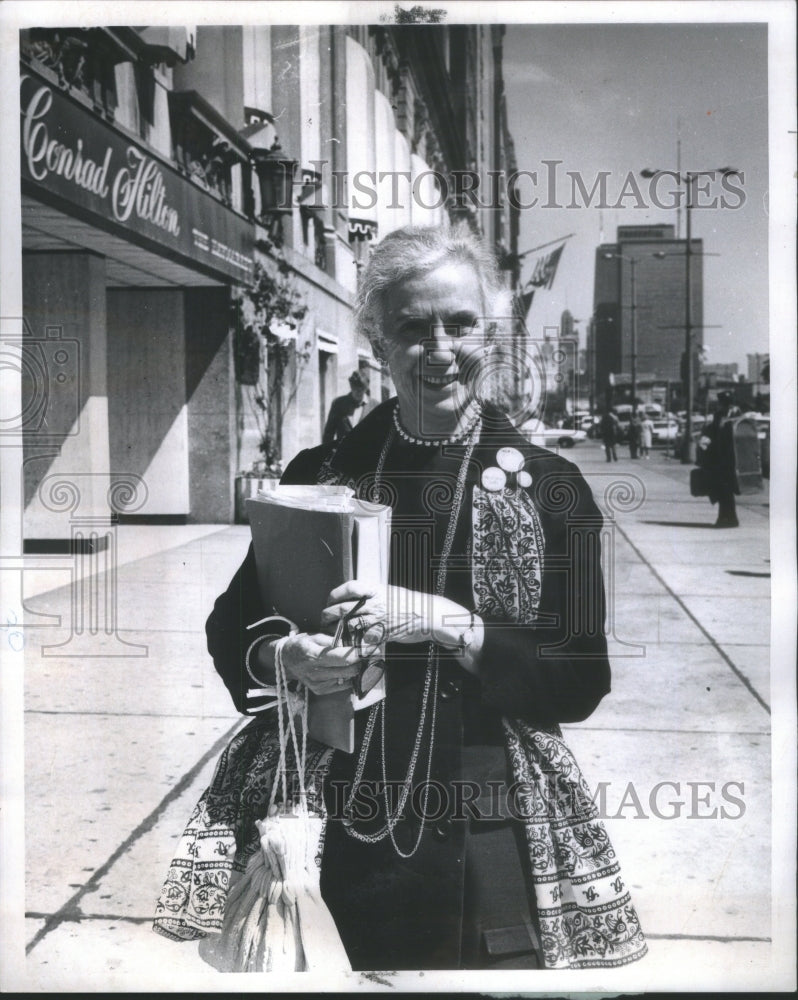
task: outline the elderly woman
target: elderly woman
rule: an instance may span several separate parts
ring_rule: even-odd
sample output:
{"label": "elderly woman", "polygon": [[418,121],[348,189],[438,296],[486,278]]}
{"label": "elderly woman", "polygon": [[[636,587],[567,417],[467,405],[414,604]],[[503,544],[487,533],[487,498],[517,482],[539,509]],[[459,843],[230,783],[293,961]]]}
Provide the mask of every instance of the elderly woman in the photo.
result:
{"label": "elderly woman", "polygon": [[[494,316],[505,315],[493,257],[469,232],[411,227],[390,234],[377,246],[364,273],[356,313],[359,327],[388,366],[397,394],[365,417],[339,445],[304,450],[287,466],[283,483],[343,483],[393,506],[390,584],[387,601],[354,579],[332,592],[317,633],[291,635],[281,646],[286,675],[320,694],[336,690],[359,670],[350,650],[332,645],[330,636],[338,619],[360,602],[363,627],[387,633],[386,699],[356,715],[355,753],[335,752],[322,780],[328,818],[321,867],[321,889],[354,969],[534,968],[627,963],[645,952],[645,944],[602,827],[556,725],[586,719],[610,689],[599,546],[601,517],[576,466],[526,441],[484,396],[496,342]],[[264,640],[245,668],[246,626],[279,608],[279,594],[259,595],[252,549],[225,594],[219,597],[207,624],[209,651],[238,708],[247,711],[251,675],[267,683],[274,677],[274,643]],[[608,884],[593,917],[584,910],[597,870]],[[582,893],[565,885],[569,876],[583,876]],[[534,795],[547,780],[550,794]]]}

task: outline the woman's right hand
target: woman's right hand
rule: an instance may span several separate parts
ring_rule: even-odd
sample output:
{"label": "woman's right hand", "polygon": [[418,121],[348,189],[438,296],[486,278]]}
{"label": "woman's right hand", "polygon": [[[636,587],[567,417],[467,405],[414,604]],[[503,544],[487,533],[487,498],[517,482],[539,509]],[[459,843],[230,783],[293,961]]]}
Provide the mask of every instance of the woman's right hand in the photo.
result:
{"label": "woman's right hand", "polygon": [[360,663],[355,647],[333,646],[333,637],[321,633],[315,634],[299,633],[288,637],[282,647],[282,658],[287,677],[301,683],[315,694],[327,694],[346,689],[351,679],[359,673]]}

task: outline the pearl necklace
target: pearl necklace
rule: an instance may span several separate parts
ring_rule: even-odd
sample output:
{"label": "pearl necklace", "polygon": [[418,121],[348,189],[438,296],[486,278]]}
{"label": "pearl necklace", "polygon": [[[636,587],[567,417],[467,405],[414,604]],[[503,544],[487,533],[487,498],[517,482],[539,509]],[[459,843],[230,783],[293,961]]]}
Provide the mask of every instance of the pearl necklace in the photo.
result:
{"label": "pearl necklace", "polygon": [[[391,813],[389,800],[387,770],[385,751],[385,698],[371,707],[350,793],[344,806],[343,826],[349,836],[365,843],[377,843],[389,836],[396,853],[403,858],[411,858],[419,848],[424,831],[431,774],[436,723],[439,653],[437,644],[430,640],[419,721],[407,770],[395,812]],[[352,806],[357,789],[361,782],[374,730],[379,719],[381,732],[380,748],[386,821],[385,826],[375,833],[367,834],[353,828]],[[402,816],[412,784],[421,748],[428,710],[430,710],[430,732],[426,776],[423,791],[419,831],[415,843],[408,852],[403,851],[396,842],[394,831]],[[458,475],[450,518],[442,548],[436,584],[436,595],[443,596],[449,559],[464,495],[468,468],[478,436],[480,412],[467,431],[468,439]],[[390,428],[379,457],[375,474],[375,488],[378,492],[386,459],[399,427],[394,408],[395,424]]]}
{"label": "pearl necklace", "polygon": [[477,405],[473,416],[469,417],[466,426],[460,431],[448,438],[435,439],[427,438],[417,438],[405,430],[399,419],[399,406],[398,400],[392,411],[393,423],[396,431],[403,440],[409,443],[428,447],[449,445],[461,443],[467,439],[473,430],[481,415],[480,409]]}

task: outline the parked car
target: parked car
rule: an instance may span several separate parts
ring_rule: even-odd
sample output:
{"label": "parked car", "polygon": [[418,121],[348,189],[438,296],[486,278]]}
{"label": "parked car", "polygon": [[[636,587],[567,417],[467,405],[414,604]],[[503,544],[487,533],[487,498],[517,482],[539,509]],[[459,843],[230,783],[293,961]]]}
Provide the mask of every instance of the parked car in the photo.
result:
{"label": "parked car", "polygon": [[[693,413],[691,419],[691,434],[692,438],[696,443],[704,434],[704,427],[709,425],[712,420],[712,415],[708,416],[702,413]],[[676,415],[678,422],[678,429],[677,433],[673,439],[676,443],[675,447],[680,450],[683,446],[686,428],[686,411],[679,411]]]}
{"label": "parked car", "polygon": [[616,433],[616,440],[620,443],[628,441],[629,433],[629,429],[631,422],[631,415],[630,411],[625,413],[616,413],[618,420],[618,427]]}
{"label": "parked car", "polygon": [[[628,441],[632,415],[632,408],[631,404],[619,404],[614,408],[619,421],[619,425],[618,442],[624,442]],[[638,405],[637,410],[638,414],[644,413],[654,422],[661,419],[661,407],[657,405]]]}
{"label": "parked car", "polygon": [[654,443],[661,442],[670,442],[676,439],[679,433],[679,422],[673,417],[665,419],[652,420],[653,425],[652,440]]}
{"label": "parked car", "polygon": [[530,442],[545,447],[557,446],[561,448],[572,448],[576,444],[585,440],[587,436],[585,431],[577,429],[554,428],[545,426],[537,418],[527,421],[520,426],[519,430]]}
{"label": "parked car", "polygon": [[582,430],[589,434],[591,428],[601,420],[597,415],[581,414],[576,417],[576,428]]}
{"label": "parked car", "polygon": [[585,431],[589,439],[596,439],[600,437],[601,416],[597,415],[593,417],[592,422],[587,425],[583,425],[581,429]]}
{"label": "parked car", "polygon": [[[703,427],[704,423],[711,422],[712,417],[702,413],[693,413],[691,419],[692,430]],[[679,411],[675,416],[678,420],[680,430],[683,430],[686,420],[686,411]],[[672,418],[675,415],[671,414]]]}

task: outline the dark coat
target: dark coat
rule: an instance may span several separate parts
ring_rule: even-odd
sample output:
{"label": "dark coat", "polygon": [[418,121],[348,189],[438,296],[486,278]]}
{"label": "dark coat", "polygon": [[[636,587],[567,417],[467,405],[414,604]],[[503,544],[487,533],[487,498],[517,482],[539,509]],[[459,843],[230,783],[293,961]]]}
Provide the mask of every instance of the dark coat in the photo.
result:
{"label": "dark coat", "polygon": [[[610,672],[603,628],[605,609],[600,563],[601,516],[584,479],[572,462],[527,442],[503,416],[489,410],[469,470],[465,496],[455,533],[444,595],[466,607],[475,607],[471,583],[471,494],[485,468],[495,466],[498,448],[514,447],[524,455],[545,540],[543,581],[536,627],[521,627],[499,616],[487,617],[480,679],[463,671],[454,657],[441,654],[435,717],[436,733],[430,778],[448,790],[462,773],[464,746],[477,751],[485,771],[503,777],[506,766],[501,725],[502,714],[544,725],[586,719],[610,688]],[[449,797],[444,813],[427,826],[418,851],[408,860],[398,859],[389,839],[372,845],[352,839],[334,819],[352,776],[358,752],[351,756],[335,752],[324,794],[330,814],[322,870],[322,890],[355,969],[459,968],[468,920],[465,865],[467,821],[455,814],[456,792]],[[436,557],[451,514],[451,499],[444,496],[462,461],[462,445],[438,450],[403,444],[397,437],[385,465],[385,480],[396,492],[394,527],[395,551],[417,551]],[[219,597],[207,624],[208,649],[239,710],[247,711],[244,627],[267,613],[270,595],[259,596],[252,548],[225,594]],[[426,647],[388,644],[385,761],[388,780],[403,779],[417,726],[426,662]],[[361,422],[338,448],[332,464],[354,481],[373,472],[389,428],[392,403],[387,403]],[[323,446],[300,453],[285,470],[284,482],[312,483],[331,449]],[[391,567],[391,583],[422,589],[432,586],[407,577],[430,568],[399,559]],[[379,782],[382,772],[380,737],[376,734],[363,778]],[[395,830],[401,849],[409,850],[419,829],[411,814]],[[356,713],[356,746],[360,746],[368,712]],[[426,756],[422,752],[413,789],[426,781]],[[428,486],[439,484],[443,492],[436,500]]]}
{"label": "dark coat", "polygon": [[[351,417],[358,405],[350,393],[333,399],[324,429],[322,440],[324,444],[330,444],[337,440],[343,439],[353,428]],[[360,421],[364,419],[367,414],[374,410],[377,404],[366,395],[363,401],[364,412],[361,416]]]}
{"label": "dark coat", "polygon": [[615,414],[609,413],[605,413],[601,419],[600,426],[600,432],[604,445],[612,445],[619,441],[622,436],[621,431],[620,422]]}

